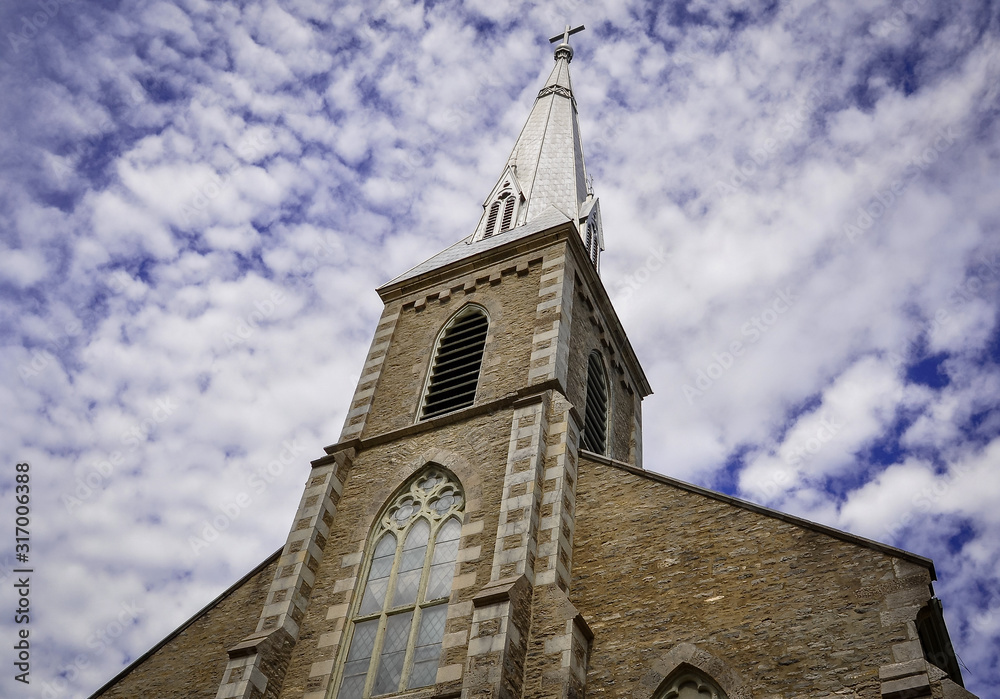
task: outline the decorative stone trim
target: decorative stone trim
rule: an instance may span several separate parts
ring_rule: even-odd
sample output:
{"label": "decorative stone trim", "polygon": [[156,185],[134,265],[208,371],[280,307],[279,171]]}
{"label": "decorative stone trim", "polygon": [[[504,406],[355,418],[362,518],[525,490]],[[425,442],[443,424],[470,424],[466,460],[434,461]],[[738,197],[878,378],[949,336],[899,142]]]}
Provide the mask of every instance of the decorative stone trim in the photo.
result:
{"label": "decorative stone trim", "polygon": [[931,575],[927,569],[907,561],[894,558],[892,577],[858,590],[855,595],[864,599],[881,599],[882,610],[880,617],[882,627],[894,629],[904,640],[891,647],[893,662],[878,668],[882,699],[913,699],[932,696],[931,682],[935,679],[939,679],[946,674],[925,661],[916,625],[917,616],[920,610],[931,598]]}
{"label": "decorative stone trim", "polygon": [[525,575],[530,585],[534,583],[534,566],[537,545],[536,538],[542,487],[545,440],[545,415],[547,402],[542,395],[527,404],[514,407],[505,474],[490,582]]}
{"label": "decorative stone trim", "polygon": [[[316,660],[311,667],[310,683],[324,690],[304,693],[303,699],[321,699],[337,672],[337,661],[345,651],[343,644],[355,595],[359,592],[366,548],[376,518],[399,487],[432,463],[451,471],[460,483],[464,494],[464,519],[446,620],[445,635],[453,645],[464,645],[473,611],[471,602],[456,602],[462,591],[475,584],[475,573],[459,575],[462,564],[479,560],[482,547],[479,535],[483,532],[482,510],[482,481],[480,473],[459,454],[434,447],[408,463],[400,465],[393,478],[387,478],[378,491],[373,494],[368,511],[358,519],[351,530],[342,532],[342,536],[358,542],[358,550],[342,557],[340,567],[340,577],[333,583],[336,589],[351,590],[353,594],[345,602],[327,607],[326,624],[318,635]],[[464,666],[451,664],[439,667],[436,688],[442,690],[442,684],[459,681]],[[418,696],[430,695],[428,690]]]}
{"label": "decorative stone trim", "polygon": [[566,273],[566,253],[563,247],[547,254],[543,262],[536,316],[535,330],[532,343],[531,364],[528,375],[529,385],[556,379],[561,380],[564,385],[568,374],[570,333],[571,329],[573,308],[573,285],[574,275]]}
{"label": "decorative stone trim", "polygon": [[397,304],[388,304],[384,309],[372,341],[362,373],[359,379],[339,441],[341,442],[360,437],[364,429],[368,412],[371,408],[376,386],[380,377],[383,364],[401,312],[401,306]]}
{"label": "decorative stone trim", "polygon": [[642,678],[640,684],[642,688],[632,694],[637,699],[648,699],[678,672],[683,672],[685,668],[692,668],[709,677],[725,691],[729,699],[752,699],[753,695],[740,676],[725,662],[692,643],[681,643],[652,662],[649,670]]}
{"label": "decorative stone trim", "polygon": [[448,285],[435,290],[426,291],[402,304],[400,310],[412,310],[421,311],[434,301],[445,303],[458,294],[471,294],[479,287],[489,285],[497,285],[502,283],[504,278],[512,275],[521,276],[528,274],[529,268],[543,262],[542,256],[532,259],[515,262],[506,262],[482,269],[478,269],[473,273],[462,276],[448,282]]}
{"label": "decorative stone trim", "polygon": [[580,432],[580,418],[574,407],[560,394],[555,394],[551,402],[550,412],[553,417],[546,426],[545,439],[546,444],[541,519],[539,524],[535,584],[555,584],[567,594],[570,587],[575,505],[575,490],[578,464],[577,451]]}
{"label": "decorative stone trim", "polygon": [[[353,449],[335,453],[331,461],[312,470],[275,573],[255,633],[229,650],[229,660],[215,699],[252,699],[275,695],[280,686],[307,607],[326,543],[330,537],[330,528],[354,454]],[[267,694],[269,684],[275,689]]]}
{"label": "decorative stone trim", "polygon": [[921,658],[913,660],[879,667],[879,677],[881,684],[881,695],[883,699],[907,699],[932,696],[930,681],[928,670],[929,665]]}
{"label": "decorative stone trim", "polygon": [[494,581],[482,589],[472,600],[474,608],[462,693],[463,697],[491,697],[513,699],[521,696],[531,614],[532,586],[523,574],[513,578]]}

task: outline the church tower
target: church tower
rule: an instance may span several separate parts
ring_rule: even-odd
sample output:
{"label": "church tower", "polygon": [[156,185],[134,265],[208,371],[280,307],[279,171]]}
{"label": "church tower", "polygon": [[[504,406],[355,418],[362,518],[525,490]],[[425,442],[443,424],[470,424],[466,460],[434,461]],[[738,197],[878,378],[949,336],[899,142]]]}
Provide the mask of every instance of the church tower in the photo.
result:
{"label": "church tower", "polygon": [[652,392],[598,274],[604,242],[598,199],[589,184],[569,68],[573,55],[569,26],[557,37],[553,67],[470,235],[377,289],[384,305],[340,438],[314,462],[284,547],[94,696],[214,696],[218,699],[362,699],[403,696],[419,699],[581,699],[585,696],[662,699],[729,699],[846,696],[887,699],[973,696],[965,691],[933,589],[933,563],[922,557],[643,470],[641,402]]}
{"label": "church tower", "polygon": [[[652,392],[598,275],[603,239],[599,201],[588,185],[578,115],[568,68],[573,56],[569,27],[556,40],[554,65],[484,206],[474,233],[377,289],[385,304],[339,440],[316,462],[254,637],[231,651],[229,665],[218,697],[249,697],[283,682],[282,696],[353,699],[434,686],[435,696],[520,697],[526,682],[534,688],[523,696],[557,696],[568,687],[581,697],[591,631],[570,601],[577,471],[580,449],[641,467],[641,400]],[[279,675],[286,648],[292,650],[286,678]]]}

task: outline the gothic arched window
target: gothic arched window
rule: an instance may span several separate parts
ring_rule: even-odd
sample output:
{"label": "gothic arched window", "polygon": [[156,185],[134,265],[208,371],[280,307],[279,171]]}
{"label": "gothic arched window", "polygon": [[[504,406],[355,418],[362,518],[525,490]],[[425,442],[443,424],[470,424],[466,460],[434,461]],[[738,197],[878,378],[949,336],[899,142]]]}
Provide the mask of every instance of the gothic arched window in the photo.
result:
{"label": "gothic arched window", "polygon": [[513,227],[517,196],[511,190],[505,190],[499,194],[496,200],[490,205],[482,238],[488,238],[495,234],[503,233]]}
{"label": "gothic arched window", "polygon": [[696,670],[685,667],[685,669],[666,680],[654,696],[654,699],[728,699],[726,693],[712,680]]}
{"label": "gothic arched window", "polygon": [[367,548],[364,585],[359,591],[361,601],[356,601],[350,626],[350,641],[343,667],[336,699],[362,699],[435,684],[461,530],[460,516],[465,506],[460,483],[443,469],[431,467],[410,483],[384,510],[376,522]]}
{"label": "gothic arched window", "polygon": [[590,354],[588,363],[584,425],[581,438],[581,447],[586,450],[603,455],[606,451],[609,393],[603,361],[599,353],[595,351]]}
{"label": "gothic arched window", "polygon": [[470,305],[457,314],[446,327],[438,342],[422,407],[421,420],[469,406],[474,402],[484,353],[489,321],[482,308]]}

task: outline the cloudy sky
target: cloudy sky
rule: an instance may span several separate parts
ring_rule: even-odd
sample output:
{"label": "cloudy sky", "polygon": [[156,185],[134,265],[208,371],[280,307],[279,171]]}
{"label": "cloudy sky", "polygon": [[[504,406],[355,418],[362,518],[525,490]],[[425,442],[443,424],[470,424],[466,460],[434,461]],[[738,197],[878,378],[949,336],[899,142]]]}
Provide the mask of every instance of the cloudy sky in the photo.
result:
{"label": "cloudy sky", "polygon": [[[1000,12],[991,2],[633,2],[516,4],[491,2],[155,1],[8,0],[0,5],[0,512],[12,529],[16,462],[31,463],[31,690],[11,682],[12,614],[0,617],[3,696],[85,697],[283,543],[311,460],[337,437],[381,307],[373,288],[474,230],[482,208],[552,61],[547,39],[569,21],[585,24],[572,67],[589,169],[602,202],[606,243],[602,275],[656,393],[645,402],[646,467],[930,556],[968,687],[984,697],[1000,695],[1000,237],[998,108]],[[0,606],[13,610],[13,536],[0,543]]]}

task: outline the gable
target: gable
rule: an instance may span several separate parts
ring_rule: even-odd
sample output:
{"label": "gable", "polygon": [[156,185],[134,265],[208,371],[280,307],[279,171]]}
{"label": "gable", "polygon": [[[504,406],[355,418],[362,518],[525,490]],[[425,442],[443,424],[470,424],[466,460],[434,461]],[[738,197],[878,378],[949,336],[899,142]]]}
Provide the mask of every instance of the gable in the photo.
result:
{"label": "gable", "polygon": [[228,660],[227,650],[255,629],[260,609],[264,603],[277,566],[279,549],[155,646],[137,659],[95,693],[93,697],[130,699],[143,696],[184,699],[200,697],[211,699],[215,697]]}

